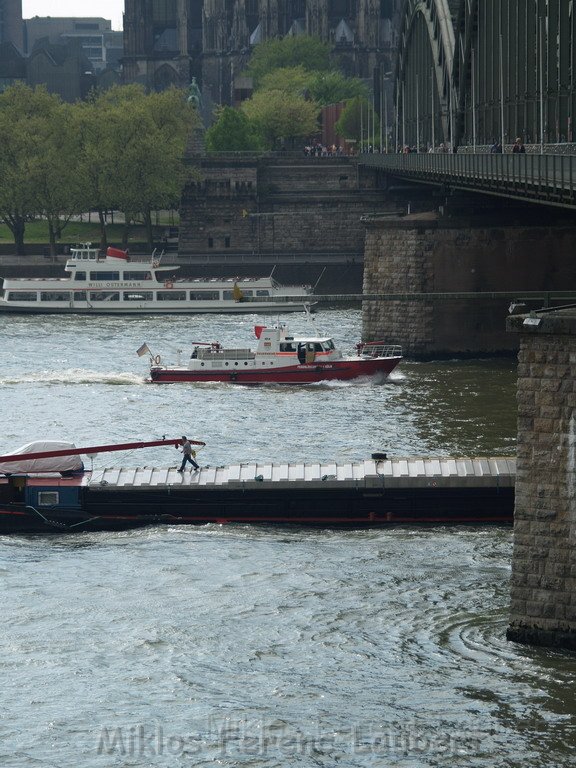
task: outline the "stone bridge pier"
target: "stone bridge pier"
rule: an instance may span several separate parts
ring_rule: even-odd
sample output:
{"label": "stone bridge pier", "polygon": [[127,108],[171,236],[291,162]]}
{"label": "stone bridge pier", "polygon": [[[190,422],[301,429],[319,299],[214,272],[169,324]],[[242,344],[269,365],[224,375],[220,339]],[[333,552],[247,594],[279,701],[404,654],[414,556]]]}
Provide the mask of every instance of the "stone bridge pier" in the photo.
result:
{"label": "stone bridge pier", "polygon": [[[511,292],[521,298],[523,292],[573,289],[576,284],[576,227],[565,219],[556,220],[530,206],[519,209],[502,204],[480,203],[467,201],[465,214],[431,211],[402,216],[394,215],[364,216],[366,229],[363,291],[368,294]],[[405,356],[422,359],[455,356],[484,356],[516,352],[518,340],[513,334],[506,333],[504,319],[508,314],[510,299],[478,298],[363,302],[363,338],[367,341],[382,339],[402,345]],[[536,305],[527,309],[542,307],[541,301]]]}
{"label": "stone bridge pier", "polygon": [[519,333],[520,339],[518,378],[518,445],[510,621],[507,638],[514,641],[576,649],[576,307],[545,313],[534,313],[534,317],[518,315],[507,318],[508,329]]}

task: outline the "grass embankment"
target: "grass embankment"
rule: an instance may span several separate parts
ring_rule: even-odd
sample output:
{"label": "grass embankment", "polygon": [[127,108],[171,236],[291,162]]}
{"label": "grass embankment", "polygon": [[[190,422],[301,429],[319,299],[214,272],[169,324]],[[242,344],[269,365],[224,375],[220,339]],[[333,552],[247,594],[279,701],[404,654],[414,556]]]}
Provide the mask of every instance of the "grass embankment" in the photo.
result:
{"label": "grass embankment", "polygon": [[[90,222],[71,221],[62,232],[59,243],[66,244],[75,244],[85,242],[100,243],[100,230],[98,222],[95,220]],[[49,242],[48,227],[46,221],[38,220],[26,224],[25,233],[25,245],[37,243],[44,244]],[[106,227],[107,238],[110,243],[121,243],[124,227],[123,223],[114,224],[108,223]],[[129,241],[141,242],[146,240],[145,226],[138,224],[131,224],[129,231]],[[158,217],[158,223],[154,223],[154,229],[160,238],[165,228],[174,224],[174,219]],[[0,244],[12,244],[14,240],[11,232],[5,224],[0,223]]]}

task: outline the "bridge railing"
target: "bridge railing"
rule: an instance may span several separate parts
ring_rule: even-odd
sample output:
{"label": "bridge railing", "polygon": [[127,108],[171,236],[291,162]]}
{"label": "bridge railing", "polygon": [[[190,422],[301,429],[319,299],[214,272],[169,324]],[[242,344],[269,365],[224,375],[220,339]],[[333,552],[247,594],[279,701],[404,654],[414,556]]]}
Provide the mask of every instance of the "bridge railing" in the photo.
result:
{"label": "bridge railing", "polygon": [[378,167],[391,173],[407,177],[413,177],[428,183],[446,183],[463,188],[504,193],[513,196],[545,201],[568,206],[576,206],[576,155],[536,154],[428,154],[411,153],[407,154],[371,154],[359,156],[359,163]]}

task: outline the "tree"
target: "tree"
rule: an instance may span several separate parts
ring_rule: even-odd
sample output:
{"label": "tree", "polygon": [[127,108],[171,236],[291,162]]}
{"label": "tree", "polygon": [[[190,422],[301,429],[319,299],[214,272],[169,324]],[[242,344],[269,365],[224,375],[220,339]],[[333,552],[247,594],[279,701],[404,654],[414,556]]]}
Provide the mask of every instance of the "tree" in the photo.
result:
{"label": "tree", "polygon": [[286,67],[276,69],[261,78],[257,91],[280,90],[295,95],[301,95],[323,106],[347,100],[359,96],[366,98],[368,94],[368,90],[362,81],[356,78],[348,78],[336,71],[320,72],[307,70],[302,66]]}
{"label": "tree", "polygon": [[258,44],[255,48],[247,68],[248,75],[252,77],[256,88],[264,76],[275,69],[300,66],[309,71],[328,71],[330,67],[330,45],[314,37],[302,35],[293,37],[287,37],[278,40],[274,39]]}
{"label": "tree", "polygon": [[336,103],[358,97],[367,98],[368,94],[368,90],[364,83],[357,78],[349,78],[336,71],[318,72],[313,74],[309,80],[308,85],[308,92],[311,98],[323,106]]}
{"label": "tree", "polygon": [[306,69],[301,65],[293,67],[283,67],[275,69],[265,75],[260,79],[257,91],[282,91],[292,95],[306,97],[315,74]]}
{"label": "tree", "polygon": [[248,117],[258,128],[265,141],[268,148],[274,148],[280,138],[292,140],[297,137],[309,135],[317,130],[318,105],[299,96],[293,96],[277,90],[256,92],[253,97],[242,104],[242,108]]}
{"label": "tree", "polygon": [[47,220],[51,255],[55,255],[59,238],[74,214],[80,214],[86,207],[86,193],[79,164],[80,146],[75,106],[60,101],[54,104],[51,113],[37,125],[37,138],[42,150],[36,153],[29,167],[30,179],[36,204],[37,213]]}
{"label": "tree", "polygon": [[[61,117],[62,103],[58,96],[51,95],[43,88],[32,89],[22,84],[17,84],[6,89],[0,96],[0,179],[0,215],[13,234],[16,253],[21,256],[24,252],[25,224],[40,213],[42,207],[38,197],[38,168],[40,163],[45,162],[47,154],[52,157],[51,143],[58,131]],[[54,187],[62,187],[63,181],[57,175],[53,180]]]}
{"label": "tree", "polygon": [[244,151],[258,151],[261,147],[261,143],[254,126],[244,112],[230,107],[224,106],[217,111],[217,120],[206,132],[205,140],[208,151],[216,152],[233,151],[239,152]]}
{"label": "tree", "polygon": [[146,95],[141,89],[133,87],[118,87],[102,96],[103,117],[109,121],[111,142],[109,148],[113,162],[113,174],[111,180],[110,203],[124,212],[126,224],[123,244],[127,241],[129,223],[140,214],[143,218],[147,234],[148,246],[153,249],[152,210],[177,207],[184,183],[191,174],[183,161],[188,137],[199,119],[194,107],[187,102],[185,93],[176,89]]}
{"label": "tree", "polygon": [[335,129],[338,135],[361,142],[362,136],[362,128],[364,128],[364,133],[368,135],[368,126],[371,126],[374,118],[374,124],[375,132],[379,135],[379,121],[368,101],[362,97],[356,97],[348,102],[338,121],[335,123]]}
{"label": "tree", "polygon": [[100,249],[105,250],[108,244],[106,229],[106,211],[115,208],[118,203],[116,192],[118,162],[122,151],[118,144],[115,128],[116,123],[112,116],[115,110],[123,108],[123,104],[134,98],[143,96],[144,92],[139,86],[123,88],[116,86],[103,93],[93,92],[87,102],[78,104],[78,126],[80,138],[81,167],[86,188],[87,201],[86,210],[97,210],[100,227]]}

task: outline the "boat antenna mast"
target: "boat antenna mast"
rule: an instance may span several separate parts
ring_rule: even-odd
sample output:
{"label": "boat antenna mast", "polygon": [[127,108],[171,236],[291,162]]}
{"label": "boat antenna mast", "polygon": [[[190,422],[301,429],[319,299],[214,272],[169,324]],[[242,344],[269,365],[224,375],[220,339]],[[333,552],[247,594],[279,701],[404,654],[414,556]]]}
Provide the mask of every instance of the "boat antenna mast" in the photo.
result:
{"label": "boat antenna mast", "polygon": [[319,332],[316,323],[315,317],[310,310],[309,305],[305,304],[303,306],[304,310],[307,320],[315,331],[316,335],[319,335]]}

